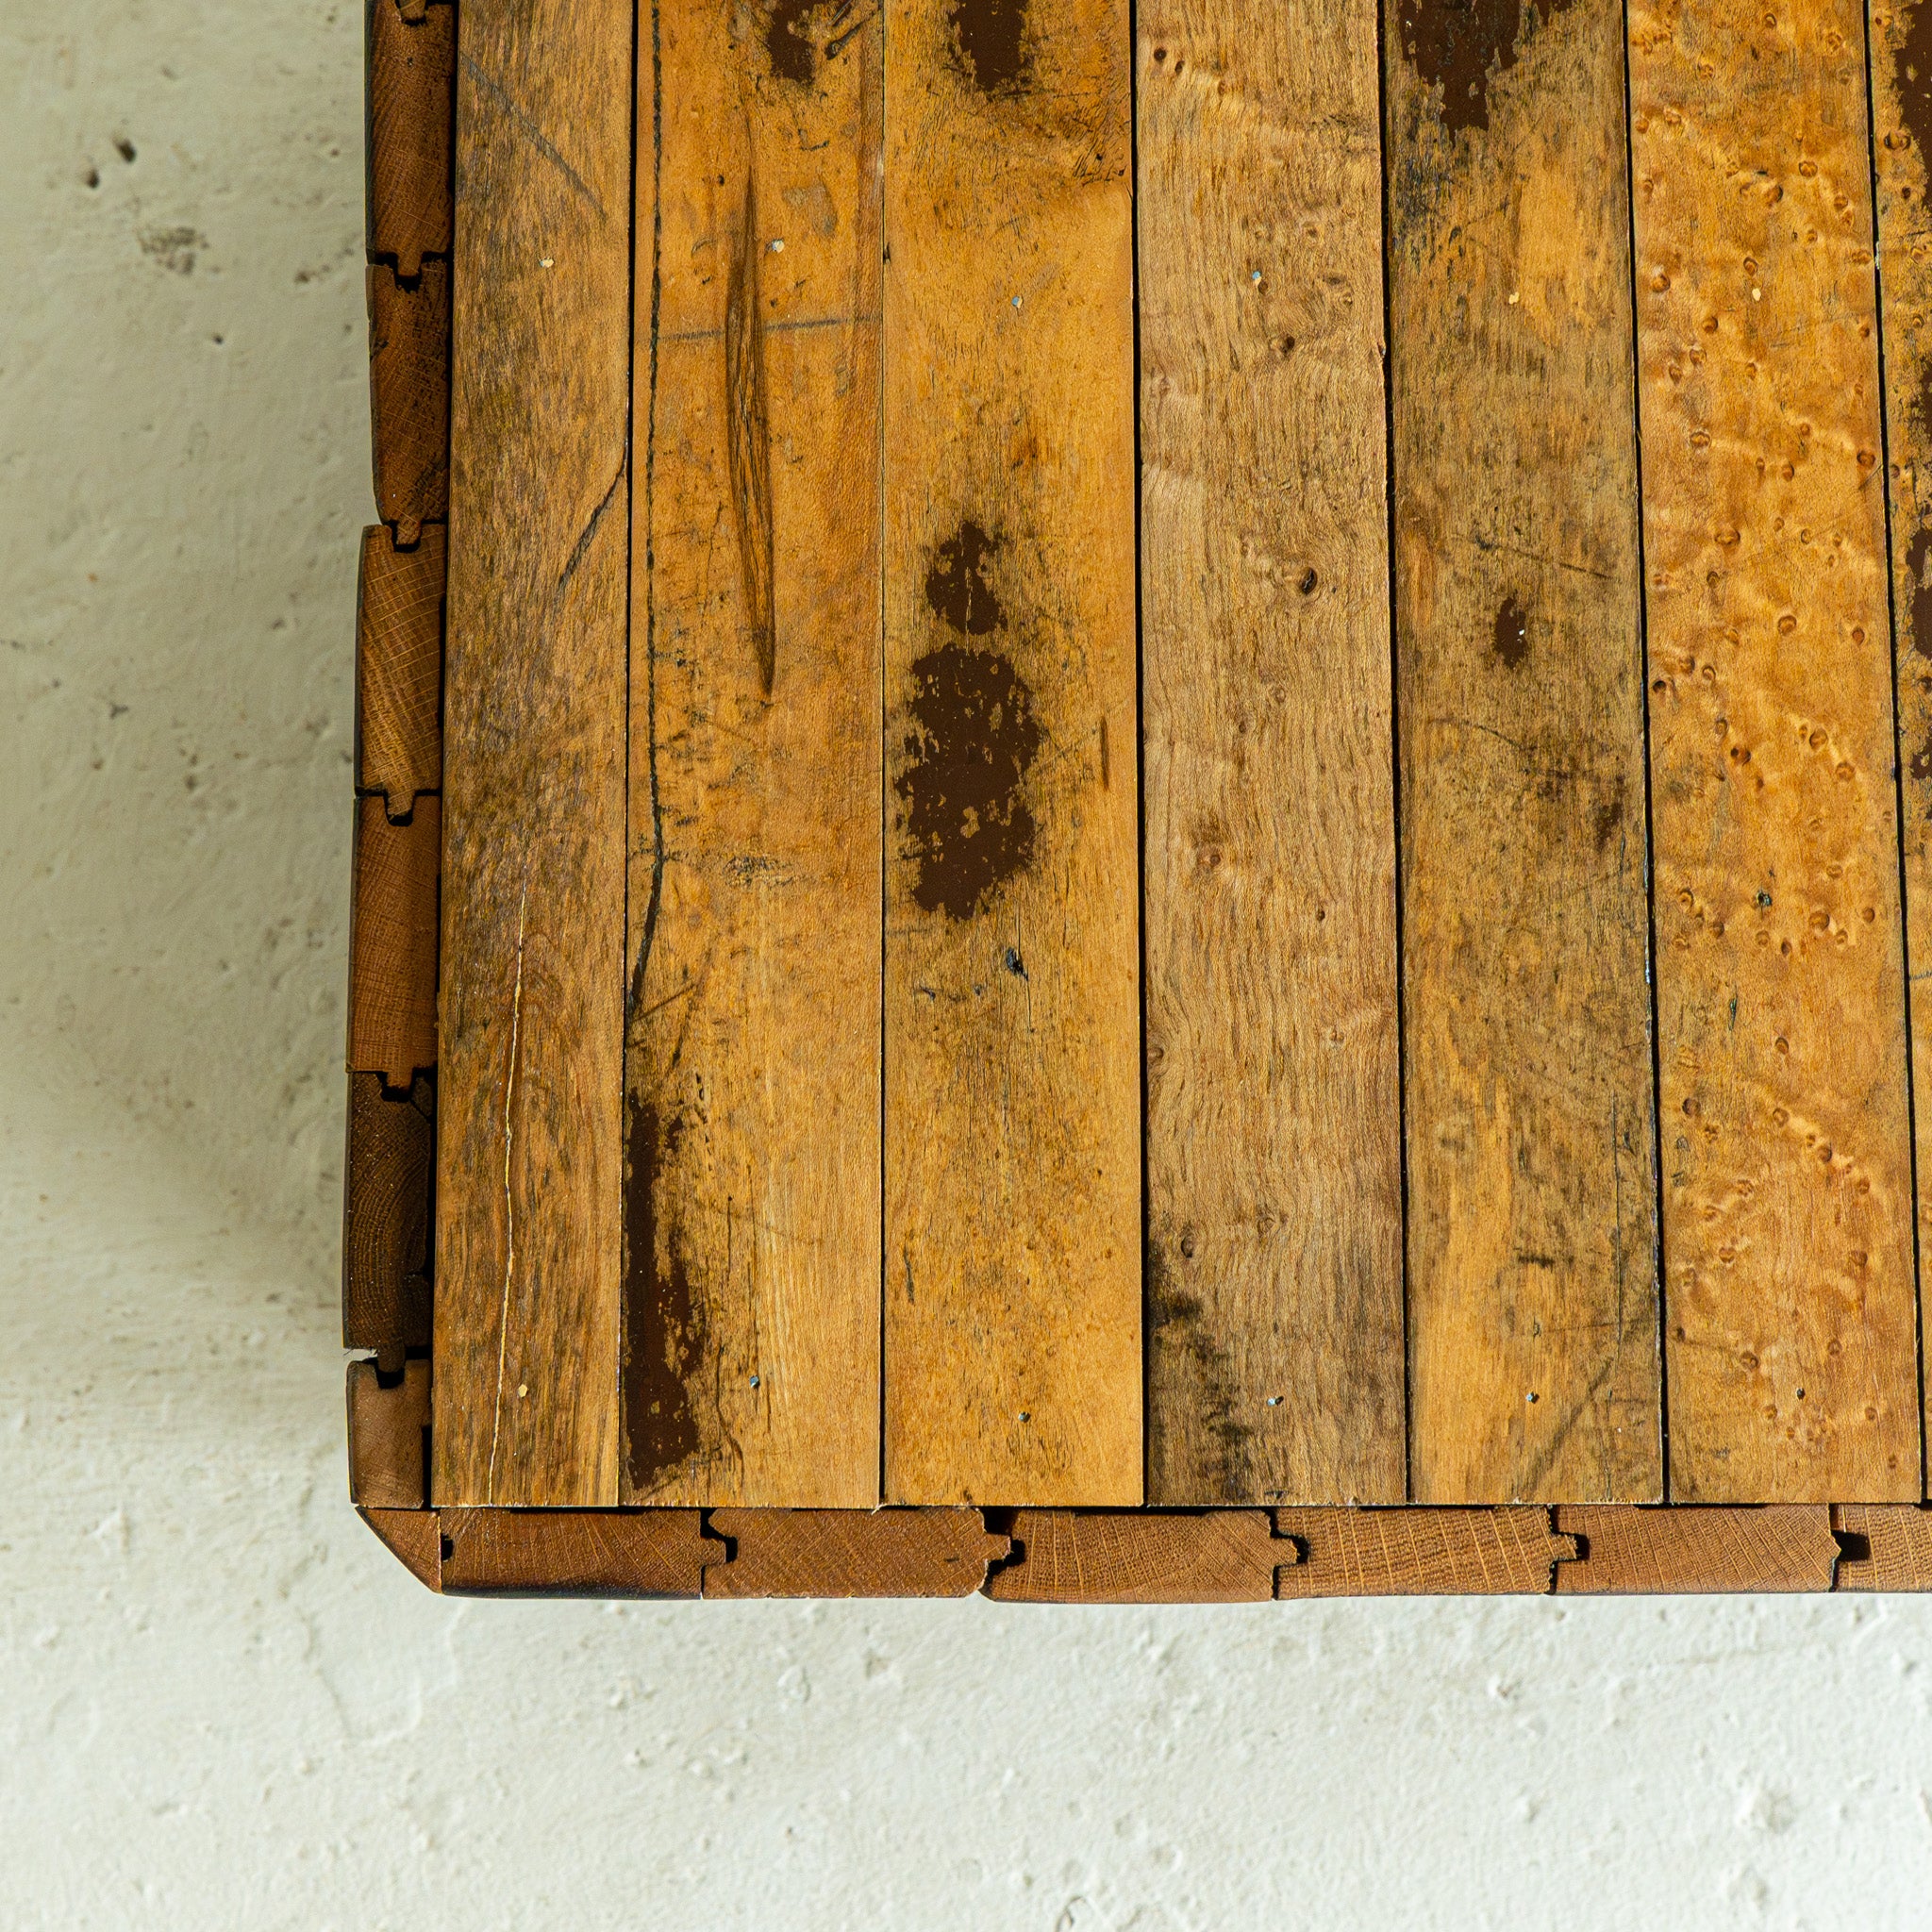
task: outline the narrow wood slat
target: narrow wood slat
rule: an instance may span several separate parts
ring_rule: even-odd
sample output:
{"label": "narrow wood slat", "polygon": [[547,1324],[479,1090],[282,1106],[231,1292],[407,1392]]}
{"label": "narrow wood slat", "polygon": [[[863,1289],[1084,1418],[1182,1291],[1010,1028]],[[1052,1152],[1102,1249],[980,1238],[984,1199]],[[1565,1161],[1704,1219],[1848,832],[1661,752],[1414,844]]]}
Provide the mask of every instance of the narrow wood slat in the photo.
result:
{"label": "narrow wood slat", "polygon": [[585,1596],[602,1598],[695,1598],[700,1592],[704,1562],[714,1546],[704,1538],[700,1514],[696,1509],[606,1510],[517,1510],[481,1508],[439,1511],[442,1546],[439,1586],[449,1594],[502,1596]]}
{"label": "narrow wood slat", "polygon": [[1623,1508],[1558,1507],[1557,1528],[1582,1539],[1582,1559],[1558,1565],[1555,1588],[1558,1594],[1803,1592],[1830,1591],[1838,1554],[1827,1509],[1822,1507],[1776,1506],[1760,1508],[1724,1507]]}
{"label": "narrow wood slat", "polygon": [[425,521],[446,519],[448,508],[451,382],[449,362],[451,324],[449,263],[429,259],[414,286],[401,282],[387,264],[369,267],[366,277],[371,358],[371,429],[375,489],[379,516],[395,526],[400,544],[415,545]]}
{"label": "narrow wood slat", "polygon": [[1656,887],[1672,1489],[1677,1501],[1799,1503],[1917,1497],[1920,1469],[1905,1019],[1862,20],[1853,0],[1771,10],[1740,0],[1673,3],[1634,8],[1630,31],[1656,830]]}
{"label": "narrow wood slat", "polygon": [[362,1507],[422,1509],[426,1507],[426,1434],[431,1419],[430,1364],[425,1359],[408,1360],[392,1386],[384,1387],[375,1363],[365,1360],[349,1363],[346,1381],[351,1502]]}
{"label": "narrow wood slat", "polygon": [[1661,1482],[1637,469],[1633,410],[1622,9],[1615,0],[1468,8],[1444,0],[1386,0],[1389,226],[1409,1195],[1411,1493],[1420,1503],[1655,1498]]}
{"label": "narrow wood slat", "polygon": [[1159,1503],[1397,1501],[1405,1495],[1401,1172],[1382,318],[1381,179],[1374,0],[1152,0],[1138,16],[1146,826],[1149,1499]]}
{"label": "narrow wood slat", "polygon": [[364,531],[358,595],[357,676],[356,783],[358,791],[381,793],[391,818],[407,818],[418,794],[439,791],[441,778],[441,719],[442,614],[446,569],[446,531],[442,525],[425,526],[413,549],[398,549],[389,527],[379,525]]}
{"label": "narrow wood slat", "polygon": [[[1918,1268],[1932,1236],[1932,998],[1924,978],[1932,969],[1932,235],[1928,235],[1928,196],[1932,196],[1932,6],[1874,4],[1870,14],[1880,307],[1892,603],[1892,641],[1903,823],[1903,890],[1918,1186]],[[1919,1347],[1924,1348],[1922,1284]]]}
{"label": "narrow wood slat", "polygon": [[628,406],[632,8],[614,0],[464,0],[459,40],[450,582],[445,688],[446,774],[438,1202],[435,1493],[439,1503],[607,1505],[618,1500]]}
{"label": "narrow wood slat", "polygon": [[429,1283],[429,1225],[434,1149],[433,1102],[430,1080],[419,1077],[410,1094],[387,1093],[379,1073],[353,1073],[347,1111],[342,1257],[343,1346],[375,1350],[387,1370],[398,1367],[408,1347],[427,1345],[431,1339]]}
{"label": "narrow wood slat", "polygon": [[629,890],[625,1500],[860,1507],[877,1501],[880,1257],[879,166],[882,23],[829,8],[757,12],[719,0],[664,0],[638,81],[648,163],[639,169],[635,380],[642,475],[635,508]]}
{"label": "narrow wood slat", "polygon": [[887,10],[885,608],[889,852],[886,900],[886,1494],[908,1502],[1138,1503],[1141,1485],[1133,369],[1128,14],[1125,0],[891,1]]}
{"label": "narrow wood slat", "polygon": [[985,1583],[990,1564],[1010,1552],[1008,1537],[989,1532],[979,1512],[972,1509],[747,1510],[725,1508],[712,1512],[708,1520],[714,1541],[703,1574],[706,1598],[957,1598],[973,1594]]}
{"label": "narrow wood slat", "polygon": [[1199,1514],[1055,1511],[1021,1509],[1010,1524],[1016,1557],[989,1577],[984,1593],[997,1601],[1056,1603],[1191,1603],[1268,1601],[1274,1595],[1275,1570],[1299,1560],[1299,1548],[1291,1540],[1275,1537],[1266,1511],[1218,1509]]}
{"label": "narrow wood slat", "polygon": [[1303,1561],[1276,1571],[1276,1596],[1280,1599],[1376,1595],[1548,1593],[1557,1564],[1576,1555],[1574,1541],[1555,1533],[1546,1508],[1522,1507],[1491,1508],[1424,1507],[1379,1509],[1317,1508],[1274,1511],[1277,1531],[1304,1545]]}
{"label": "narrow wood slat", "polygon": [[371,259],[391,258],[401,275],[413,278],[421,273],[425,255],[447,254],[452,242],[452,81],[456,35],[454,6],[412,7],[413,20],[407,20],[396,0],[367,0],[366,37],[367,147],[367,245]]}
{"label": "narrow wood slat", "polygon": [[389,1087],[408,1091],[416,1074],[437,1065],[438,903],[442,802],[433,795],[418,798],[408,823],[391,823],[380,796],[358,799],[351,924],[349,1061],[351,1072],[378,1074]]}

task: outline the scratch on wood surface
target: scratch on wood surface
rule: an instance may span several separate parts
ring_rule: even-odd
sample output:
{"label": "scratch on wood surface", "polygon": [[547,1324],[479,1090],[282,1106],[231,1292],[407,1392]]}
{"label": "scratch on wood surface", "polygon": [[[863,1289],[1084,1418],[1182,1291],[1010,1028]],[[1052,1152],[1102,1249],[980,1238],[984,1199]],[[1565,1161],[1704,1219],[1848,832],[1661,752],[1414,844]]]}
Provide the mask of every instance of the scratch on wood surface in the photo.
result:
{"label": "scratch on wood surface", "polygon": [[499,1344],[490,1456],[486,1482],[486,1494],[492,1502],[507,1359],[508,1318],[515,1252],[515,1229],[511,1165],[513,1139],[513,1106],[519,1049],[527,891],[527,875],[520,894],[512,1010],[512,1026],[504,1107],[504,1181],[506,1244],[505,1269],[498,1324]]}
{"label": "scratch on wood surface", "polygon": [[551,598],[553,609],[571,582],[583,560],[625,473],[625,462],[621,458],[615,475],[579,535],[558,575]]}
{"label": "scratch on wood surface", "polygon": [[460,69],[484,92],[533,146],[547,160],[558,169],[603,220],[608,216],[602,202],[582,176],[516,104],[504,88],[467,54],[458,55]]}
{"label": "scratch on wood surface", "polygon": [[759,255],[755,178],[747,174],[741,226],[727,291],[724,338],[728,434],[727,456],[741,575],[763,696],[772,696],[775,675],[774,568],[768,399],[764,350],[764,318],[759,299]]}

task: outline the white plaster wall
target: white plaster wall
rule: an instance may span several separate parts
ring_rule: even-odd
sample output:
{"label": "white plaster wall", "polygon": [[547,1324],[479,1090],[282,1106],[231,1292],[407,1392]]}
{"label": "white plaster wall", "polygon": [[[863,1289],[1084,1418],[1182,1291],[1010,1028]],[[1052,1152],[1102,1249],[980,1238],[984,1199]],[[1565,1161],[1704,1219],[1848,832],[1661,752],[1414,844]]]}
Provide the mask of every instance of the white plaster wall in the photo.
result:
{"label": "white plaster wall", "polygon": [[1932,1898],[1932,1602],[1833,1600],[1333,1604],[1211,1610],[1055,1611],[958,1607],[458,1605],[424,1593],[358,1524],[345,1504],[336,1298],[355,533],[369,512],[360,272],[360,0],[0,0],[0,1928],[834,1928],[1051,1932],[1312,1927],[1916,1926]]}

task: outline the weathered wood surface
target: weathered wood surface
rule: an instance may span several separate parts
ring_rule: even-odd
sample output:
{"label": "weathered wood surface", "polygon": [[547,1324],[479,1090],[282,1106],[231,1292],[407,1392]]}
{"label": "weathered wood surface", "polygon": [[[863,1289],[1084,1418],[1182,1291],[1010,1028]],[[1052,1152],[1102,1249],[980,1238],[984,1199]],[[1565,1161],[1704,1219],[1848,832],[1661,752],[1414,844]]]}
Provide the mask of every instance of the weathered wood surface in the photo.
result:
{"label": "weathered wood surface", "polygon": [[451,325],[449,264],[429,259],[413,286],[401,283],[391,266],[375,264],[366,271],[371,359],[371,433],[377,513],[395,527],[400,544],[415,545],[425,521],[444,519],[448,512],[451,381],[449,364]]}
{"label": "weathered wood surface", "polygon": [[1558,1594],[1708,1593],[1821,1591],[1831,1590],[1838,1551],[1827,1508],[1819,1507],[1623,1508],[1563,1507],[1556,1511],[1557,1529],[1581,1539],[1581,1559],[1558,1565],[1555,1588]]}
{"label": "weathered wood surface", "polygon": [[408,823],[391,824],[379,796],[358,799],[351,925],[349,1063],[352,1072],[378,1073],[389,1087],[408,1091],[416,1074],[437,1065],[438,896],[441,806],[437,796],[419,797]]}
{"label": "weathered wood surface", "polygon": [[1396,1502],[1405,1497],[1403,1280],[1393,791],[1382,331],[1381,172],[1374,0],[1151,1],[1138,14],[1147,1021],[1147,1494],[1157,1504]]}
{"label": "weathered wood surface", "polygon": [[441,525],[424,527],[414,549],[398,549],[389,528],[377,525],[364,532],[358,591],[357,680],[356,783],[358,791],[381,793],[391,819],[407,818],[418,794],[439,791],[441,772],[441,707],[442,612],[446,568],[446,532]]}
{"label": "weathered wood surface", "polygon": [[1224,1509],[1194,1515],[1021,1509],[1010,1524],[1014,1556],[989,1577],[984,1593],[998,1601],[1090,1604],[1246,1602],[1272,1599],[1276,1567],[1299,1561],[1300,1548],[1292,1540],[1275,1537],[1266,1511]]}
{"label": "weathered wood surface", "polygon": [[433,1095],[429,1079],[419,1077],[409,1094],[386,1093],[379,1073],[352,1073],[346,1131],[342,1266],[343,1346],[376,1351],[386,1370],[398,1367],[407,1349],[430,1342],[429,1227],[434,1151]]}
{"label": "weathered wood surface", "polygon": [[460,25],[454,285],[452,528],[445,675],[446,816],[440,1122],[435,1492],[439,1503],[599,1505],[618,1500],[628,492],[628,426],[633,9],[614,0],[465,0]]}
{"label": "weathered wood surface", "polygon": [[1386,0],[1389,238],[1407,1110],[1411,1496],[1424,1503],[1658,1496],[1661,1485],[1637,469],[1633,411],[1622,8],[1612,0],[1463,9],[1441,0]]}
{"label": "weathered wood surface", "polygon": [[1921,1492],[1906,1041],[1863,24],[1852,0],[1772,11],[1737,0],[1693,5],[1636,7],[1630,23],[1640,374],[1645,481],[1672,1495],[1684,1502],[1902,1500]]}
{"label": "weathered wood surface", "polygon": [[709,1514],[710,1544],[704,1574],[704,1595],[708,1599],[784,1597],[836,1598],[871,1597],[945,1598],[969,1596],[984,1585],[991,1563],[1009,1554],[1009,1538],[987,1531],[982,1516],[974,1509],[765,1510],[721,1508]]}
{"label": "weathered wood surface", "polygon": [[638,172],[635,408],[641,467],[633,543],[624,1498],[630,1501],[863,1507],[878,1500],[880,1273],[879,171],[882,22],[833,7],[753,10],[725,0],[664,0],[638,75],[644,159]]}
{"label": "weathered wood surface", "polygon": [[425,255],[446,255],[451,248],[453,108],[452,92],[456,34],[454,7],[441,0],[432,7],[413,6],[407,20],[397,0],[367,0],[366,36],[367,149],[367,248],[371,260],[391,259],[399,275],[412,278],[421,273]]}
{"label": "weathered wood surface", "polygon": [[1276,1572],[1276,1596],[1281,1599],[1357,1595],[1547,1593],[1556,1565],[1575,1556],[1574,1541],[1555,1532],[1546,1507],[1517,1507],[1491,1508],[1283,1509],[1274,1512],[1277,1532],[1302,1545],[1303,1561]]}
{"label": "weathered wood surface", "polygon": [[705,1562],[717,1546],[705,1540],[697,1509],[607,1510],[520,1510],[479,1508],[438,1511],[442,1540],[440,1586],[448,1594],[508,1596],[584,1596],[601,1598],[693,1598],[699,1594]]}
{"label": "weathered wood surface", "polygon": [[884,545],[887,723],[885,1493],[908,1502],[1135,1503],[1142,1495],[1130,53],[1126,0],[963,0],[949,8],[895,0],[887,7]]}
{"label": "weathered wood surface", "polygon": [[1914,0],[1905,5],[1874,4],[1870,10],[1872,98],[1887,467],[1896,751],[1901,786],[1903,891],[1918,1197],[1917,1259],[1921,1276],[1932,1224],[1924,1178],[1932,1175],[1932,1100],[1924,1087],[1932,1073],[1932,993],[1924,982],[1932,972],[1932,6]]}

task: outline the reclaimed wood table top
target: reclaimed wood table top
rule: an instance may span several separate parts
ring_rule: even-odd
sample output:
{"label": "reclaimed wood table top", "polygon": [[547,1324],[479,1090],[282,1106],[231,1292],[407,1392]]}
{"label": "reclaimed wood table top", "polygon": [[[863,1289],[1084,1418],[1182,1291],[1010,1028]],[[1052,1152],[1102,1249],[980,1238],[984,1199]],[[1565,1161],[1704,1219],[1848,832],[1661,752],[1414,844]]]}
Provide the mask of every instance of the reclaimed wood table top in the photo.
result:
{"label": "reclaimed wood table top", "polygon": [[[1601,1588],[1668,1588],[1694,1573],[1828,1581],[1840,1557],[1932,1579],[1925,1536],[1915,979],[1932,958],[1932,517],[1917,461],[1932,432],[1932,10],[1807,0],[373,0],[371,280],[379,505],[363,565],[348,1303],[367,1507],[423,1514],[401,1537],[447,1587],[599,1588],[648,1572],[754,1595],[836,1573],[858,1521],[898,1524],[864,1561],[913,1595],[941,1573],[1007,1595],[1317,1593],[1596,1574]],[[1724,1541],[1696,1506],[1771,1506]]]}

